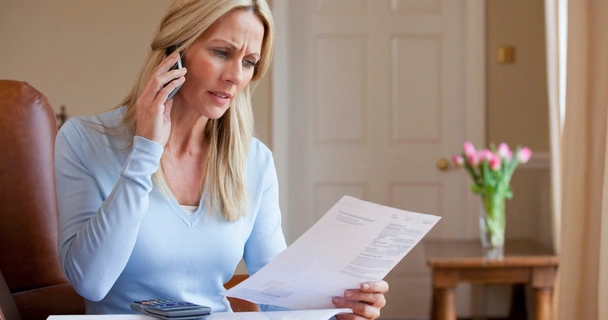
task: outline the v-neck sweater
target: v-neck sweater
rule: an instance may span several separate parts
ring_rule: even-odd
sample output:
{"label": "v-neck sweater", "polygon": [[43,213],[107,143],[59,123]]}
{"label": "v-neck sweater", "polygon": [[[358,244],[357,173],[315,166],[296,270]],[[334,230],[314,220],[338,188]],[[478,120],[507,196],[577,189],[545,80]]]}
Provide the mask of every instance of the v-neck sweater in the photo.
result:
{"label": "v-neck sweater", "polygon": [[246,165],[246,184],[249,198],[247,216],[231,223],[218,214],[208,212],[204,194],[197,210],[188,216],[173,197],[166,197],[152,181],[152,174],[157,171],[164,148],[159,144],[139,136],[130,139],[116,129],[125,113],[124,106],[97,116],[72,118],[62,126],[56,138],[55,159],[56,182],[59,218],[59,258],[69,282],[86,300],[87,314],[133,313],[128,304],[133,301],[160,298],[175,298],[209,306],[216,312],[228,311],[230,307],[227,299],[219,294],[224,289],[222,285],[231,278],[239,261],[243,258],[250,274],[257,272],[286,247],[281,225],[276,171],[270,150],[256,138],[251,139]]}

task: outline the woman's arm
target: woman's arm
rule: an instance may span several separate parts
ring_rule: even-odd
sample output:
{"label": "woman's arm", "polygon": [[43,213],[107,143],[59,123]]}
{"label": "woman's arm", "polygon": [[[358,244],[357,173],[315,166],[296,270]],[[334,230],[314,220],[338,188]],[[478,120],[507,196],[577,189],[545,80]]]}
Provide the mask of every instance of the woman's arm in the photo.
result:
{"label": "woman's arm", "polygon": [[262,186],[262,198],[251,234],[245,245],[244,256],[245,263],[250,274],[254,274],[269,262],[277,255],[286,248],[286,244],[281,225],[281,214],[279,204],[278,181],[274,164],[270,154],[268,158],[262,165],[264,169],[262,176],[264,179]]}
{"label": "woman's arm", "polygon": [[61,264],[69,281],[79,294],[91,301],[98,301],[104,298],[123,270],[129,259],[137,237],[140,222],[147,210],[149,201],[148,195],[152,189],[151,176],[158,168],[163,149],[160,145],[140,137],[134,137],[132,150],[120,172],[119,178],[108,197],[104,199],[99,182],[94,173],[94,167],[105,160],[94,157],[92,148],[109,148],[102,142],[95,146],[87,145],[73,121],[69,121],[61,129],[56,140],[55,159],[56,183],[59,220],[59,251]]}
{"label": "woman's arm", "polygon": [[[274,164],[270,151],[264,147],[268,157],[258,165],[263,169],[260,176],[263,177],[263,183],[261,183],[262,195],[260,204],[251,234],[245,245],[244,258],[249,274],[254,274],[267,264],[277,255],[286,248],[286,244],[281,225],[281,214],[279,204],[278,181]],[[280,311],[288,309],[267,305],[260,305],[261,311]]]}

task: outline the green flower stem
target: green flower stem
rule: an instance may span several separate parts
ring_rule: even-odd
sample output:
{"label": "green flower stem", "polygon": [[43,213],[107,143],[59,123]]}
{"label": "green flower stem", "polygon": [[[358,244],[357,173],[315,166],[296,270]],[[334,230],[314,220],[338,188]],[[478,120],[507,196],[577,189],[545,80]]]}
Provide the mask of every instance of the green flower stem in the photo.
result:
{"label": "green flower stem", "polygon": [[504,245],[504,234],[506,221],[505,214],[505,192],[504,188],[498,188],[498,192],[488,195],[482,195],[485,212],[485,222],[490,234],[490,238],[492,245],[496,247]]}

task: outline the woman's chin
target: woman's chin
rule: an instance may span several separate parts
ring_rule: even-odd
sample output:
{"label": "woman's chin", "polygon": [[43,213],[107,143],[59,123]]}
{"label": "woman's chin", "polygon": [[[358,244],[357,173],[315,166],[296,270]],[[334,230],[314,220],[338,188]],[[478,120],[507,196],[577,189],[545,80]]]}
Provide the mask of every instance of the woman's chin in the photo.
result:
{"label": "woman's chin", "polygon": [[208,119],[212,119],[215,120],[221,118],[227,111],[227,107],[226,109],[218,107],[215,107],[210,110],[207,111],[205,115]]}

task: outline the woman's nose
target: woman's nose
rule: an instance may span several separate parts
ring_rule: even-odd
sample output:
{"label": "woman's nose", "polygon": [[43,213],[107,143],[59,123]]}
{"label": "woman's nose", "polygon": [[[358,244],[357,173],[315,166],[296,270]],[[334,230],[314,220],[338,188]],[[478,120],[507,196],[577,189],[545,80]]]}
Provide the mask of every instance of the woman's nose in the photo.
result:
{"label": "woman's nose", "polygon": [[236,85],[240,84],[243,79],[243,67],[241,62],[239,61],[231,61],[230,63],[226,64],[226,67],[223,73],[223,80],[227,82],[229,82],[235,85]]}

